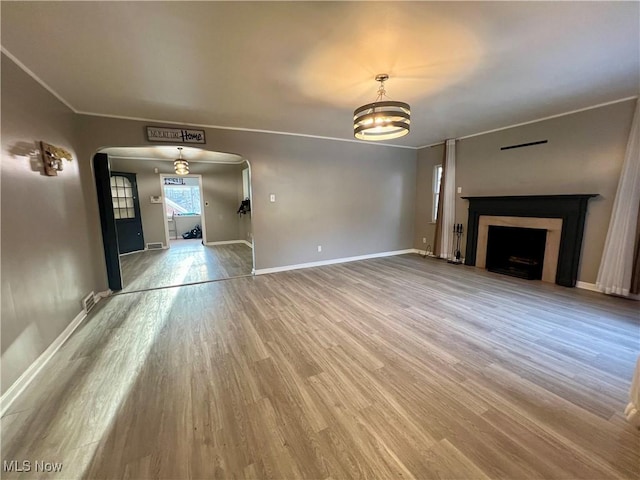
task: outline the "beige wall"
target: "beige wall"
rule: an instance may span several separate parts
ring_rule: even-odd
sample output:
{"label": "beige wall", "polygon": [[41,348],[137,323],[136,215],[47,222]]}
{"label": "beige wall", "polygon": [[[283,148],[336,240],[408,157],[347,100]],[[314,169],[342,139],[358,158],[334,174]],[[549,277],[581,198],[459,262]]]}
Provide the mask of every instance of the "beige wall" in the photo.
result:
{"label": "beige wall", "polygon": [[209,203],[205,208],[205,218],[207,233],[207,242],[229,241],[240,240],[240,219],[236,212],[239,206],[238,191],[242,189],[242,165],[233,165],[209,164],[203,177],[204,200]]}
{"label": "beige wall", "polygon": [[[73,113],[2,54],[1,111],[2,118],[1,235],[1,361],[2,365],[1,388],[3,393],[52,342],[81,310],[81,300],[90,290],[105,290],[103,248],[94,244],[90,233],[99,229],[97,210],[87,209],[83,189],[84,182],[92,182],[91,168],[85,158],[79,162]],[[74,161],[64,163],[64,170],[56,177],[44,176],[38,150],[40,140],[65,148],[74,154]]]}
{"label": "beige wall", "polygon": [[[415,198],[416,150],[294,136],[206,128],[207,147],[214,150],[240,154],[251,162],[252,186],[252,228],[255,244],[256,269],[260,269],[374,253],[412,248]],[[143,122],[87,116],[79,116],[80,156],[87,163],[95,151],[102,147],[146,145]],[[270,193],[276,194],[276,203],[269,202]],[[322,245],[324,251],[317,253],[317,245]]]}
{"label": "beige wall", "polygon": [[[633,100],[463,140],[457,142],[456,175],[456,185],[462,188],[462,194],[457,194],[456,213],[456,222],[467,224],[468,202],[459,197],[465,196],[560,194],[595,193],[601,195],[589,201],[578,281],[595,283],[630,129],[635,104]],[[539,140],[548,140],[547,144],[502,151],[499,147],[530,142]],[[431,188],[430,183],[418,185],[418,190]]]}
{"label": "beige wall", "polygon": [[439,164],[443,164],[444,152],[444,145],[437,145],[437,146],[419,149],[417,159],[415,221],[414,248],[421,250],[426,250],[429,245],[433,253],[434,245],[435,223],[432,222],[433,200],[433,189],[434,167]]}

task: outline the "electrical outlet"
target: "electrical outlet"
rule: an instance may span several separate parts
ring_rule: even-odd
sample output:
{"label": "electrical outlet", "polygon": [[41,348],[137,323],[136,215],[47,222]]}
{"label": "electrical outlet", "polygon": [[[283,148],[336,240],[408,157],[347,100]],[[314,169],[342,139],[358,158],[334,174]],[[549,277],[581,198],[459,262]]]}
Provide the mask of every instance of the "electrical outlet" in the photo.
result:
{"label": "electrical outlet", "polygon": [[422,243],[425,244],[427,243],[426,238],[427,237],[423,237],[422,239]]}
{"label": "electrical outlet", "polygon": [[462,187],[457,187],[457,193],[460,193],[458,194],[462,193]]}
{"label": "electrical outlet", "polygon": [[276,200],[276,195],[274,194],[270,194],[270,202],[274,203]]}
{"label": "electrical outlet", "polygon": [[322,246],[320,245],[317,246],[317,251],[320,252],[322,252]]}

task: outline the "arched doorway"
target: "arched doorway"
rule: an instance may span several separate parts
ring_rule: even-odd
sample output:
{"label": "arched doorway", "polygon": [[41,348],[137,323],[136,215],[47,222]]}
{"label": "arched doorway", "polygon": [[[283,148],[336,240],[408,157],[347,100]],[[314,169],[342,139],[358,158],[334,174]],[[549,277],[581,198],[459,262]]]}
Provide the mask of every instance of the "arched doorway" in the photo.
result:
{"label": "arched doorway", "polygon": [[111,290],[128,292],[226,279],[254,274],[254,246],[251,217],[251,166],[247,159],[235,154],[209,151],[191,147],[183,147],[181,154],[189,163],[189,174],[177,175],[173,162],[179,155],[177,146],[148,146],[144,147],[109,147],[100,149],[94,156],[93,161],[109,286]]}

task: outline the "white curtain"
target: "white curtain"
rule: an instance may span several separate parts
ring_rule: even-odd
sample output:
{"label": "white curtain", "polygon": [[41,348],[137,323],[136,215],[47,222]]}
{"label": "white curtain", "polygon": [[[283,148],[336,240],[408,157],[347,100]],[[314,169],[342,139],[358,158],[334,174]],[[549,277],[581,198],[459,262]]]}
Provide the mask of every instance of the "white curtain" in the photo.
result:
{"label": "white curtain", "polygon": [[442,203],[441,243],[440,249],[442,258],[452,259],[454,253],[452,244],[453,238],[453,227],[455,220],[456,183],[455,178],[455,168],[456,160],[455,139],[447,139],[445,146],[446,151],[445,166],[445,181],[440,200]]}
{"label": "white curtain", "polygon": [[633,265],[635,235],[638,218],[638,210],[640,203],[640,130],[639,117],[640,101],[637,101],[635,112],[613,208],[612,214],[596,284],[597,288],[605,293],[625,296],[629,296]]}

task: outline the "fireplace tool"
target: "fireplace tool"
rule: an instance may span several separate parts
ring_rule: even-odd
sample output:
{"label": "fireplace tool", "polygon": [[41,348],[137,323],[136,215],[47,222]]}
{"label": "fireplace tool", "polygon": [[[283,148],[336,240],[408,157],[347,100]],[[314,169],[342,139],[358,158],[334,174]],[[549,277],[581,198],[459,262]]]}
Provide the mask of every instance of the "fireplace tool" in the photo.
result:
{"label": "fireplace tool", "polygon": [[453,229],[453,233],[455,237],[455,249],[454,258],[448,261],[448,263],[457,264],[461,264],[461,254],[460,250],[461,238],[463,234],[463,224],[454,224]]}

